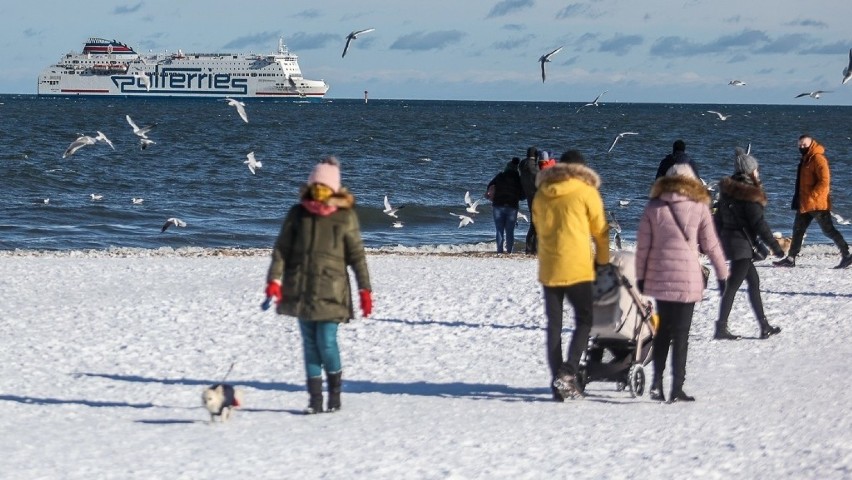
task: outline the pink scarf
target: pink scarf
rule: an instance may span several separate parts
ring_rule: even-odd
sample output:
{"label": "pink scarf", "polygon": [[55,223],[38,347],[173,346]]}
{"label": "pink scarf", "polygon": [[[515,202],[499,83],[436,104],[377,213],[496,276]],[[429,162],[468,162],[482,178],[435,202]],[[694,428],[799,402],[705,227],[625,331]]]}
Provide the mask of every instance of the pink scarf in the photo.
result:
{"label": "pink scarf", "polygon": [[327,216],[336,211],[338,206],[330,205],[325,203],[310,199],[303,199],[300,204],[310,212],[316,215],[323,216]]}

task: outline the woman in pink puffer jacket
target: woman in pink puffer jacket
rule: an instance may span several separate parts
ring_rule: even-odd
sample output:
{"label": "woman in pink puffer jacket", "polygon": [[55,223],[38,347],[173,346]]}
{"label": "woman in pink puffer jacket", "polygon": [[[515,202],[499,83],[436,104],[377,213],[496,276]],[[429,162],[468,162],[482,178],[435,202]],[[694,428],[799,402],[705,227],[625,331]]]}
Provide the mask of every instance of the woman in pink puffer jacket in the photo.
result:
{"label": "woman in pink puffer jacket", "polygon": [[666,176],[659,178],[653,185],[648,203],[639,224],[635,259],[637,286],[645,295],[655,298],[660,321],[653,343],[654,373],[649,396],[654,400],[664,401],[662,380],[670,344],[672,349],[672,385],[670,402],[694,401],[694,397],[686,395],[683,390],[688,346],[688,336],[695,304],[703,298],[704,283],[698,257],[699,249],[708,256],[715,269],[721,292],[728,274],[725,257],[717,235],[709,207],[711,198],[708,191],[696,177],[688,164],[674,166]]}

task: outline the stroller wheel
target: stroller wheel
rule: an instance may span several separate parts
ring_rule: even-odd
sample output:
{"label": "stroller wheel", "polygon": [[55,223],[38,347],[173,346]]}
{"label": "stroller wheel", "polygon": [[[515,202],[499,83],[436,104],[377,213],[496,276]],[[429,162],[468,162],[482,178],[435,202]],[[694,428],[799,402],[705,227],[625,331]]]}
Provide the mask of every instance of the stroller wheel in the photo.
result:
{"label": "stroller wheel", "polygon": [[631,366],[628,375],[628,384],[632,398],[638,397],[643,395],[645,388],[645,376],[643,367],[639,364],[635,364]]}

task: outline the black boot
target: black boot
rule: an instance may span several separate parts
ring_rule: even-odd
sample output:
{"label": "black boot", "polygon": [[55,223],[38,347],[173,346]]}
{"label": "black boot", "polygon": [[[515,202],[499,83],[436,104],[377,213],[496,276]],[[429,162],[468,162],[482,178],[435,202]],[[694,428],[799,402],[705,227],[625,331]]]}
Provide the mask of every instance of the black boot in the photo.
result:
{"label": "black boot", "polygon": [[663,392],[663,386],[661,376],[656,376],[655,374],[655,378],[651,385],[649,392],[649,396],[650,400],[655,401],[664,402],[666,401],[665,396]]}
{"label": "black boot", "polygon": [[342,371],[328,375],[328,382],[329,396],[327,408],[327,412],[334,412],[340,410],[341,406],[342,376]]}
{"label": "black boot", "polygon": [[684,393],[683,390],[678,390],[676,391],[672,391],[670,399],[668,403],[689,402],[695,402],[695,397],[690,396]]}
{"label": "black boot", "polygon": [[322,408],[323,399],[322,390],[322,377],[309,377],[307,380],[307,389],[310,396],[309,399],[309,405],[304,411],[305,414],[311,414],[322,413],[323,409]]}
{"label": "black boot", "polygon": [[715,330],[714,339],[719,340],[737,340],[741,339],[741,336],[733,334],[729,331],[727,327],[727,323],[716,322],[716,328]]}
{"label": "black boot", "polygon": [[760,338],[763,339],[769,338],[770,336],[779,334],[781,331],[780,327],[770,325],[764,317],[761,322]]}

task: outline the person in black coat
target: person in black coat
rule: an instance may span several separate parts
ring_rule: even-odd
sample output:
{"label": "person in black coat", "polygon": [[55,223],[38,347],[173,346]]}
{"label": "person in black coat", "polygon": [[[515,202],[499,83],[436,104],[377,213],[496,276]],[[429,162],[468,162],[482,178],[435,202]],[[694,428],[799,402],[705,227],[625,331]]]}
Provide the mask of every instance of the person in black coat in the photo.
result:
{"label": "person in black coat", "polygon": [[532,220],[532,204],[537,188],[535,184],[536,177],[539,170],[538,163],[538,151],[536,147],[529,147],[525,158],[519,163],[519,171],[524,195],[526,199],[530,215],[530,219],[528,231],[525,240],[525,254],[536,254],[537,250],[537,238],[535,228]]}
{"label": "person in black coat", "polygon": [[496,232],[497,253],[512,253],[514,245],[514,232],[516,225],[520,200],[525,198],[518,169],[519,159],[516,157],[507,164],[504,170],[496,175],[487,186],[494,186],[494,194],[491,200]]}
{"label": "person in black coat", "polygon": [[723,178],[719,183],[720,197],[717,207],[716,218],[717,229],[726,256],[731,263],[730,272],[720,304],[719,316],[716,326],[714,338],[722,340],[735,340],[741,337],[729,332],[727,325],[735,296],[744,279],[748,283],[749,300],[760,325],[760,338],[765,338],[780,333],[780,327],[770,325],[765,315],[761,298],[758,272],[754,266],[752,245],[761,239],[779,259],[784,256],[784,252],[772,233],[764,218],[764,207],[768,201],[759,179],[758,162],[754,157],[745,153],[741,148],[736,148],[735,175]]}
{"label": "person in black coat", "polygon": [[659,164],[655,179],[658,179],[664,176],[666,176],[670,168],[676,164],[685,163],[690,165],[696,177],[700,178],[697,168],[694,162],[685,151],[686,147],[684,140],[676,140],[673,144],[673,149],[672,154],[667,155]]}

